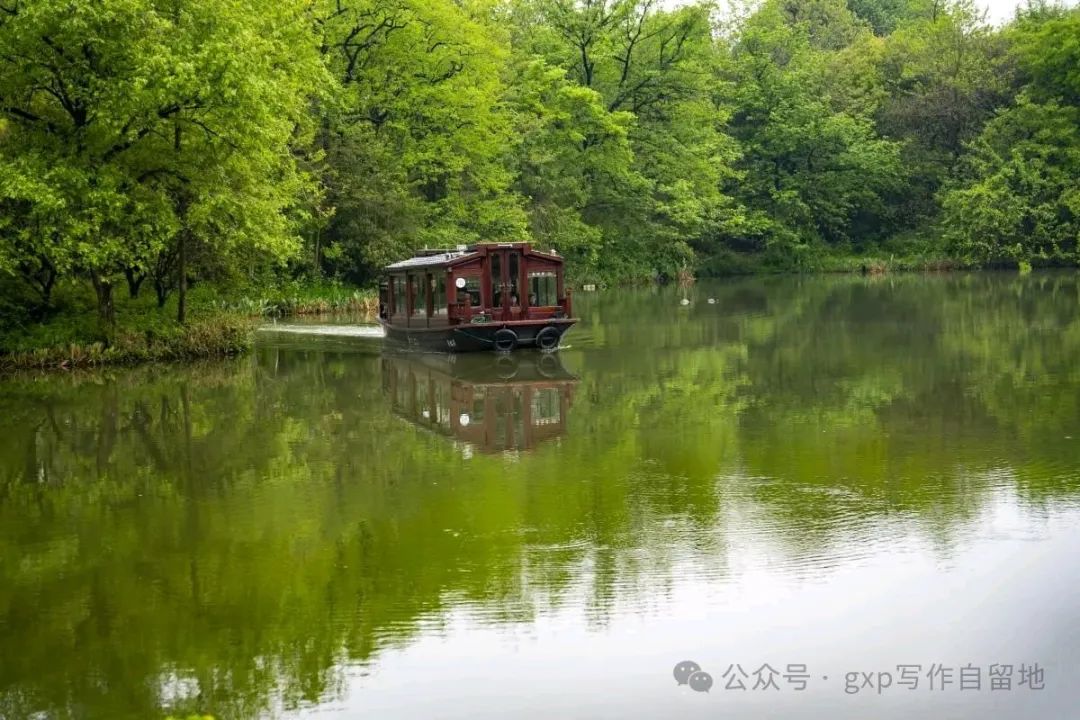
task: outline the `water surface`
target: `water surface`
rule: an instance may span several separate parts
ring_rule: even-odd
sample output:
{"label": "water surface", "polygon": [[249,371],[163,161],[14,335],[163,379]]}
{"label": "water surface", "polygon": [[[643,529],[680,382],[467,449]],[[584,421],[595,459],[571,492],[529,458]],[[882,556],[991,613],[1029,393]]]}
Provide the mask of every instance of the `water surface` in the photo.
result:
{"label": "water surface", "polygon": [[[1080,284],[1074,274],[984,276],[763,279],[576,296],[581,321],[557,356],[405,356],[386,354],[370,332],[266,332],[251,357],[227,363],[10,379],[0,384],[0,718],[161,718],[198,712],[225,718],[868,718],[1073,718],[1080,703]],[[714,678],[708,693],[677,685],[672,668],[692,659]],[[915,690],[901,684],[898,665],[919,667]]]}

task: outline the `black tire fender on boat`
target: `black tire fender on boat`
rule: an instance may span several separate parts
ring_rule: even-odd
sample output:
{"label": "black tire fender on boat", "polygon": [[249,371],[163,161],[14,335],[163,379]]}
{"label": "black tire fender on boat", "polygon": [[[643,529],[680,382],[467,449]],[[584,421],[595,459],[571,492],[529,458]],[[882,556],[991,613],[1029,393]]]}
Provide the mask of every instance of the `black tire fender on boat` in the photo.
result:
{"label": "black tire fender on boat", "polygon": [[558,329],[553,326],[546,326],[539,331],[535,338],[536,347],[543,351],[548,352],[555,350],[559,346],[560,334]]}
{"label": "black tire fender on boat", "polygon": [[494,349],[498,352],[509,352],[516,348],[518,340],[517,334],[508,328],[501,328],[493,335],[493,343]]}

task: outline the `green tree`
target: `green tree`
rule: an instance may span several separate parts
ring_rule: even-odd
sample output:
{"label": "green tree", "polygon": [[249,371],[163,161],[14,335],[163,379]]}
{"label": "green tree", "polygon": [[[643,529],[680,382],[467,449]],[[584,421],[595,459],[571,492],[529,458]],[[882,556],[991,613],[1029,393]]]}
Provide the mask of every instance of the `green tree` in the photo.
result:
{"label": "green tree", "polygon": [[1016,90],[1013,76],[1013,61],[1001,36],[985,23],[982,12],[968,1],[936,4],[896,30],[887,40],[882,70],[888,94],[877,115],[878,127],[883,135],[904,141],[903,161],[911,170],[912,181],[901,206],[903,214],[919,224],[934,220],[939,211],[935,195],[963,153],[966,143],[974,138],[998,108],[1008,103]]}
{"label": "green tree", "polygon": [[306,10],[294,3],[265,8],[258,3],[221,0],[107,0],[58,4],[18,2],[0,12],[0,106],[9,124],[0,146],[0,187],[12,220],[4,225],[6,269],[24,267],[89,276],[97,292],[99,312],[106,325],[113,322],[113,289],[129,271],[145,272],[166,248],[176,246],[177,284],[182,294],[177,317],[183,322],[187,253],[194,242],[219,257],[244,249],[284,259],[298,246],[289,212],[307,181],[298,168],[291,146],[304,138],[309,95],[320,86],[320,69]]}
{"label": "green tree", "polygon": [[1080,258],[1080,125],[1080,39],[1080,10],[1067,13],[1024,15],[1012,32],[1026,84],[1015,105],[994,117],[970,147],[958,179],[943,192],[943,227],[953,250],[974,262],[996,264],[1026,262],[1075,264]]}
{"label": "green tree", "polygon": [[336,210],[319,253],[331,269],[359,281],[369,280],[374,270],[420,246],[442,247],[471,242],[526,239],[526,219],[518,198],[509,190],[513,179],[506,164],[513,141],[510,116],[499,103],[505,89],[502,76],[508,54],[506,43],[482,5],[445,0],[346,0],[318,4],[324,60],[341,88],[334,102],[322,108],[320,139],[327,153],[329,200]]}
{"label": "green tree", "polygon": [[874,56],[878,44],[840,2],[826,8],[817,2],[800,11],[790,3],[768,2],[746,22],[733,45],[726,74],[733,88],[735,111],[729,127],[742,146],[741,174],[734,188],[759,219],[744,228],[753,235],[732,238],[737,247],[769,252],[782,267],[805,267],[812,260],[815,244],[850,245],[872,240],[889,216],[888,196],[902,187],[904,173],[900,161],[900,144],[879,137],[871,116],[880,101],[880,79],[874,63],[860,63],[860,55]]}
{"label": "green tree", "polygon": [[515,189],[525,200],[528,213],[530,234],[540,246],[556,248],[574,262],[575,268],[593,270],[599,266],[606,214],[619,211],[635,213],[627,202],[635,188],[641,189],[644,183],[632,170],[633,156],[628,135],[633,118],[630,113],[609,113],[597,91],[570,82],[562,71],[537,58],[522,59],[506,100],[513,110],[520,141],[514,156]]}
{"label": "green tree", "polygon": [[[653,0],[616,0],[612,2],[572,2],[564,0],[538,0],[515,4],[515,50],[525,55],[539,55],[550,65],[562,68],[569,80],[596,93],[603,109],[627,129],[631,162],[627,169],[584,178],[596,196],[582,208],[581,219],[598,233],[606,269],[616,277],[673,276],[695,264],[694,250],[711,227],[738,210],[719,189],[736,153],[733,142],[721,131],[727,113],[714,91],[715,57],[707,3],[665,11]],[[580,143],[585,151],[602,140],[586,133]],[[527,187],[532,181],[527,175],[522,181]]]}

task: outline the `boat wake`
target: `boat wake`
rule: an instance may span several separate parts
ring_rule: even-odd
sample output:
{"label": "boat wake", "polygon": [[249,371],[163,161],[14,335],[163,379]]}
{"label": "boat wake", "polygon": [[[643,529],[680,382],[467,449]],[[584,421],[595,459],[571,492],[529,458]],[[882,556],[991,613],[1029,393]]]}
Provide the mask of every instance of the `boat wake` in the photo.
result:
{"label": "boat wake", "polygon": [[385,336],[384,329],[376,325],[314,325],[292,324],[276,324],[260,327],[258,332],[267,333],[278,333],[296,335],[309,335],[313,336],[363,338],[381,339]]}

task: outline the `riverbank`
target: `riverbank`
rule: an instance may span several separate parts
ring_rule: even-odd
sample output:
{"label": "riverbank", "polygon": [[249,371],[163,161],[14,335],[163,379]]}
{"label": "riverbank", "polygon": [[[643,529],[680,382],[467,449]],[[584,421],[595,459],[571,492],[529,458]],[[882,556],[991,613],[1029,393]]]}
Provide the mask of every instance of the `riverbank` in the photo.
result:
{"label": "riverbank", "polygon": [[80,332],[67,341],[3,352],[0,356],[0,372],[36,369],[72,369],[108,365],[133,365],[148,362],[165,362],[228,357],[243,353],[251,347],[254,330],[258,323],[255,318],[228,313],[190,321],[186,325],[158,321],[146,329],[119,325],[99,339],[90,339]]}
{"label": "riverbank", "polygon": [[181,325],[175,321],[175,299],[160,307],[151,296],[117,298],[114,327],[103,327],[98,320],[93,296],[87,288],[75,285],[58,288],[48,309],[35,308],[9,296],[3,309],[6,320],[0,331],[0,372],[42,369],[72,369],[111,365],[133,365],[150,362],[169,362],[228,357],[244,353],[253,345],[254,331],[264,318],[337,314],[345,314],[360,318],[373,317],[377,309],[376,292],[332,283],[289,283],[262,294],[229,292],[206,284],[193,289],[188,300],[188,321]]}
{"label": "riverbank", "polygon": [[1029,271],[1033,265],[1025,263],[989,267],[951,257],[931,253],[921,254],[910,253],[822,254],[808,253],[802,258],[779,258],[765,254],[751,254],[731,252],[720,252],[703,261],[693,272],[687,272],[679,277],[663,278],[647,275],[626,279],[612,278],[589,273],[577,273],[570,269],[570,280],[574,288],[598,287],[602,288],[651,284],[655,282],[693,282],[697,279],[717,279],[760,276],[850,274],[878,275],[892,273],[928,273],[1012,269],[1025,268]]}
{"label": "riverbank", "polygon": [[809,274],[850,273],[878,274],[904,272],[936,272],[978,270],[980,266],[973,262],[935,252],[929,247],[912,247],[913,243],[909,241],[893,247],[876,248],[860,253],[824,252],[810,248],[800,253],[740,253],[729,251],[717,252],[705,261],[698,270],[699,277],[720,277],[774,274]]}
{"label": "riverbank", "polygon": [[[290,282],[268,289],[241,291],[205,284],[193,288],[188,297],[188,322],[180,326],[175,320],[175,298],[160,308],[152,296],[117,298],[115,327],[103,331],[97,319],[94,296],[88,287],[74,284],[57,289],[49,312],[20,309],[9,297],[0,309],[7,320],[0,330],[0,373],[24,370],[91,368],[99,366],[184,361],[237,356],[252,348],[255,330],[265,318],[330,315],[373,320],[379,304],[376,291],[331,282],[315,283]],[[698,269],[698,277],[707,278],[792,274],[853,274],[880,275],[898,273],[943,272],[978,270],[977,266],[955,259],[919,253],[812,256],[801,268],[776,266],[763,255],[732,254],[715,256]],[[575,289],[587,285],[609,287],[635,283],[598,281],[577,276],[572,282]],[[1018,269],[1023,272],[1031,270],[1025,262]],[[655,278],[642,278],[641,283],[655,282]]]}

